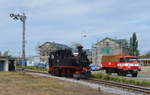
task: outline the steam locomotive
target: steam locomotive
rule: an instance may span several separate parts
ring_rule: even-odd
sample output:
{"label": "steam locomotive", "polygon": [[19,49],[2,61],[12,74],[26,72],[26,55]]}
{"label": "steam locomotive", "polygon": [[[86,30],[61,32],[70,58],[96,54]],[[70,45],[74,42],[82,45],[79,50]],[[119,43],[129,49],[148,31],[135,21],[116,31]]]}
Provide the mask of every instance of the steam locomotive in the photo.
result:
{"label": "steam locomotive", "polygon": [[85,51],[83,51],[82,46],[77,46],[78,52],[79,53],[75,56],[70,49],[66,49],[58,50],[51,52],[50,51],[49,58],[49,70],[48,72],[53,75],[55,76],[59,76],[62,77],[60,76],[70,77],[74,77],[78,79],[83,78],[89,78],[91,74],[90,70],[89,69],[90,61],[88,59]]}

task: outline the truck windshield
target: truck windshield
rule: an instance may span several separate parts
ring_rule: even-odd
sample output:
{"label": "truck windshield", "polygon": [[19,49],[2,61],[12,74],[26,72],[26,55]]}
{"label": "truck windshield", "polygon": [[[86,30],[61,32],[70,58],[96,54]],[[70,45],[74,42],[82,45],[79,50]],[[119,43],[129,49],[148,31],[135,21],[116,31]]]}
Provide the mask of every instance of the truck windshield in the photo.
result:
{"label": "truck windshield", "polygon": [[120,58],[120,62],[138,62],[138,59],[136,58]]}

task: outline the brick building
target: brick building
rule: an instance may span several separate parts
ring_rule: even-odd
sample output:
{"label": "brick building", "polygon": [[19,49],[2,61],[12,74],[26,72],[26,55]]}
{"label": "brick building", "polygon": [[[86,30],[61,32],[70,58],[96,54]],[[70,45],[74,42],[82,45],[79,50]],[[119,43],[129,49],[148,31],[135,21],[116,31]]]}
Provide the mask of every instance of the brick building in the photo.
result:
{"label": "brick building", "polygon": [[62,49],[66,49],[70,48],[66,45],[53,42],[45,42],[45,43],[39,46],[38,49],[40,57],[40,61],[43,62],[47,63],[48,61],[49,53],[56,50]]}
{"label": "brick building", "polygon": [[96,43],[92,48],[92,60],[93,64],[98,65],[102,62],[101,61],[102,56],[117,55],[129,55],[129,50],[128,41],[125,39],[112,39],[107,37],[107,38],[104,39],[99,42]]}

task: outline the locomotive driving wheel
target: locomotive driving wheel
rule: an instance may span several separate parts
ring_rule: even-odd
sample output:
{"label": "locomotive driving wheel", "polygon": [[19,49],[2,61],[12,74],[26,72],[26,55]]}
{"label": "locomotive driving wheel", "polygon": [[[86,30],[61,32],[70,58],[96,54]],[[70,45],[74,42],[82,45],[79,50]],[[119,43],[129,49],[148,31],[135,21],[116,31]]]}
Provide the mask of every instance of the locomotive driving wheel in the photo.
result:
{"label": "locomotive driving wheel", "polygon": [[57,68],[58,69],[55,69],[54,75],[57,76],[61,77],[61,69]]}

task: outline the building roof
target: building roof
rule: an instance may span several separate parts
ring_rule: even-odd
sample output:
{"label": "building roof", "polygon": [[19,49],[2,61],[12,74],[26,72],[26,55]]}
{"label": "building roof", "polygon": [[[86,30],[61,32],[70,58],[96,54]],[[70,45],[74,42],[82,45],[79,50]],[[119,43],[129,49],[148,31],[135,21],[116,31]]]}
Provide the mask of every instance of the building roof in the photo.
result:
{"label": "building roof", "polygon": [[16,58],[15,57],[7,56],[0,56],[0,59],[4,59],[15,60]]}
{"label": "building roof", "polygon": [[10,58],[10,56],[0,56],[0,58]]}
{"label": "building roof", "polygon": [[70,49],[70,47],[66,45],[53,42],[46,42],[39,46],[40,49],[41,47],[47,45],[51,45],[56,48],[59,49]]}
{"label": "building roof", "polygon": [[117,43],[121,46],[124,47],[128,47],[128,43],[127,39],[114,39],[107,37],[105,38],[96,44],[103,42],[105,40],[109,40],[113,41]]}

